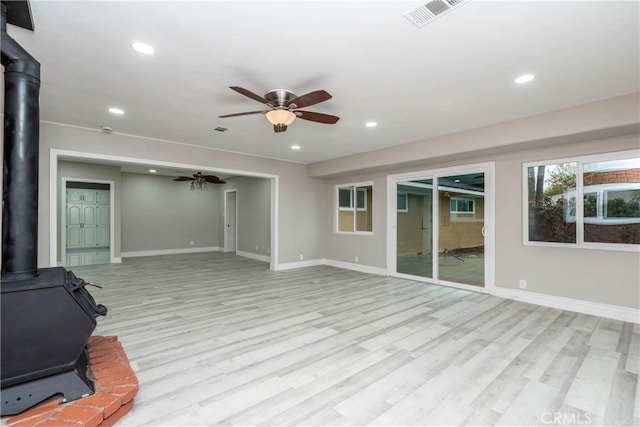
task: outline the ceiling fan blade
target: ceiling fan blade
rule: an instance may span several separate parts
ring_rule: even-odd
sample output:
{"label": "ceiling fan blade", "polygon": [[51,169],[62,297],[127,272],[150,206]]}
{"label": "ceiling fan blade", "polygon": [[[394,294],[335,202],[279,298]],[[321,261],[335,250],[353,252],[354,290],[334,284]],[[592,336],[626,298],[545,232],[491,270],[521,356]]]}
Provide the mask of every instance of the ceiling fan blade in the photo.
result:
{"label": "ceiling fan blade", "polygon": [[[323,90],[318,90],[302,95],[291,100],[285,105],[294,108],[302,108],[320,103],[328,100],[333,97],[327,92]],[[295,104],[295,107],[292,105]]]}
{"label": "ceiling fan blade", "polygon": [[249,112],[237,113],[232,114],[217,116],[220,118],[224,118],[240,116],[256,114],[264,114],[269,111],[253,111]]}
{"label": "ceiling fan blade", "polygon": [[182,177],[179,177],[172,180],[176,181],[190,181],[195,179],[191,177],[180,176]]}
{"label": "ceiling fan blade", "polygon": [[241,87],[233,86],[229,88],[239,93],[252,99],[265,104],[273,107],[273,106],[268,100],[263,97],[256,94],[248,90]]}
{"label": "ceiling fan blade", "polygon": [[210,183],[217,183],[220,181],[219,177],[211,175],[204,175],[203,178],[206,181]]}
{"label": "ceiling fan blade", "polygon": [[340,118],[336,116],[320,113],[308,111],[304,111],[296,110],[295,112],[297,116],[301,119],[320,123],[329,124],[335,124]]}

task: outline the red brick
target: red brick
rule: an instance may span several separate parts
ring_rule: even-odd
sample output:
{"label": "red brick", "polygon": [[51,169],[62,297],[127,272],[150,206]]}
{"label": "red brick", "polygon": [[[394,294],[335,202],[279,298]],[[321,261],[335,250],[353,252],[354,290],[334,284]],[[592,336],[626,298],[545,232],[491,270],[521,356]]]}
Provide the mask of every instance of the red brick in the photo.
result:
{"label": "red brick", "polygon": [[117,422],[132,409],[133,405],[133,401],[129,401],[129,402],[121,406],[120,409],[108,418],[103,421],[102,427],[112,427]]}
{"label": "red brick", "polygon": [[102,349],[93,350],[89,350],[89,358],[105,356],[113,354],[111,349],[107,349],[101,348]]}
{"label": "red brick", "polygon": [[82,423],[80,422],[65,421],[61,420],[48,419],[46,420],[41,422],[35,425],[35,426],[40,427],[75,427],[82,426]]}
{"label": "red brick", "polygon": [[109,395],[101,393],[98,393],[71,403],[73,406],[84,407],[91,407],[103,411],[103,418],[107,418],[118,410],[121,405],[121,399],[117,396]]}
{"label": "red brick", "polygon": [[96,427],[103,421],[103,411],[93,408],[89,408],[73,406],[67,406],[64,410],[55,414],[52,418],[54,420],[75,421],[80,422],[87,427]]}
{"label": "red brick", "polygon": [[116,386],[112,388],[107,393],[120,396],[122,404],[124,404],[128,402],[134,398],[138,391],[138,385],[123,385],[121,386]]}
{"label": "red brick", "polygon": [[132,374],[131,376],[117,380],[111,381],[112,382],[103,381],[96,384],[96,388],[107,393],[111,393],[111,392],[115,387],[124,386],[133,386],[138,387],[138,381],[136,377]]}
{"label": "red brick", "polygon": [[102,357],[101,356],[100,360],[95,360],[98,358],[91,358],[91,364],[90,368],[92,372],[96,373],[99,371],[110,368],[114,365],[112,358],[108,355],[106,355]]}
{"label": "red brick", "polygon": [[49,419],[51,413],[42,413],[44,414],[34,416],[14,422],[15,417],[8,420],[7,426],[14,427],[24,427],[33,426],[42,421]]}
{"label": "red brick", "polygon": [[116,342],[117,340],[117,336],[91,336],[88,343],[90,346],[94,344],[105,342]]}
{"label": "red brick", "polygon": [[116,376],[126,376],[131,374],[131,370],[122,368],[121,366],[116,364],[109,368],[106,368],[96,372],[94,372],[94,375],[97,380],[100,380]]}
{"label": "red brick", "polygon": [[106,343],[99,343],[99,344],[88,347],[88,350],[90,354],[100,353],[101,352],[110,351],[110,352],[114,351],[114,348],[117,348],[116,343],[108,342],[104,342]]}
{"label": "red brick", "polygon": [[105,379],[105,388],[110,388],[133,385],[137,387],[137,379],[134,374],[131,374],[127,376],[117,376],[109,377]]}

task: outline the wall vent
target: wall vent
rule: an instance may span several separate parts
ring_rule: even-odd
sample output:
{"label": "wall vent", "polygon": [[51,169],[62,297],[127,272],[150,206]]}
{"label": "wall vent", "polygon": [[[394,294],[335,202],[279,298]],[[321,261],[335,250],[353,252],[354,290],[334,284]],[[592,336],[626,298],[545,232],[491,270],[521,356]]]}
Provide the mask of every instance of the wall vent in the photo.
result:
{"label": "wall vent", "polygon": [[417,26],[422,27],[455,8],[467,2],[469,0],[432,0],[413,9],[405,13],[403,15]]}

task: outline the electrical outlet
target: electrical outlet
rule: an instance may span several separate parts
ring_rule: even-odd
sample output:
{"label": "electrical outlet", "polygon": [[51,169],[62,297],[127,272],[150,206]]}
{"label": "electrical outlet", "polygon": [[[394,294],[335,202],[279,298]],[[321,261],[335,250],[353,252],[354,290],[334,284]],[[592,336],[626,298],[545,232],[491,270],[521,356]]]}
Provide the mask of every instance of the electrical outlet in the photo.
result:
{"label": "electrical outlet", "polygon": [[299,254],[299,259],[300,261],[304,260],[304,258],[303,254]]}
{"label": "electrical outlet", "polygon": [[520,279],[519,281],[519,285],[520,289],[526,289],[527,287],[527,281],[524,279]]}
{"label": "electrical outlet", "polygon": [[355,262],[358,263],[359,261],[359,256],[356,255],[355,258]]}
{"label": "electrical outlet", "polygon": [[192,246],[193,246],[195,242],[192,240],[190,242],[191,247]]}
{"label": "electrical outlet", "polygon": [[259,250],[259,245],[258,246],[257,244],[255,249],[257,253]]}

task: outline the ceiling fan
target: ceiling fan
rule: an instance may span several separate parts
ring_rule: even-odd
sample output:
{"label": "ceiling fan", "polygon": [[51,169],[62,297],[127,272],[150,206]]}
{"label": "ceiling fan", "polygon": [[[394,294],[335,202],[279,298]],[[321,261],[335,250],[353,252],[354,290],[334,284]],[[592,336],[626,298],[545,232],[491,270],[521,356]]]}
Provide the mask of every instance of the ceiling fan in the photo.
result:
{"label": "ceiling fan", "polygon": [[330,94],[323,90],[317,90],[297,97],[293,92],[282,89],[277,89],[267,92],[264,97],[258,95],[241,87],[233,86],[229,88],[260,103],[267,105],[270,109],[231,114],[219,116],[219,118],[224,118],[255,114],[265,114],[267,119],[272,123],[275,132],[284,132],[291,123],[297,118],[320,123],[329,124],[335,124],[339,119],[339,117],[327,114],[303,110],[298,109],[303,108],[323,102],[333,98]]}
{"label": "ceiling fan", "polygon": [[192,177],[185,176],[181,176],[172,180],[177,181],[191,181],[190,190],[194,190],[198,189],[203,191],[207,191],[207,183],[218,184],[225,184],[225,182],[218,177],[213,175],[205,175],[200,172],[192,174]]}

